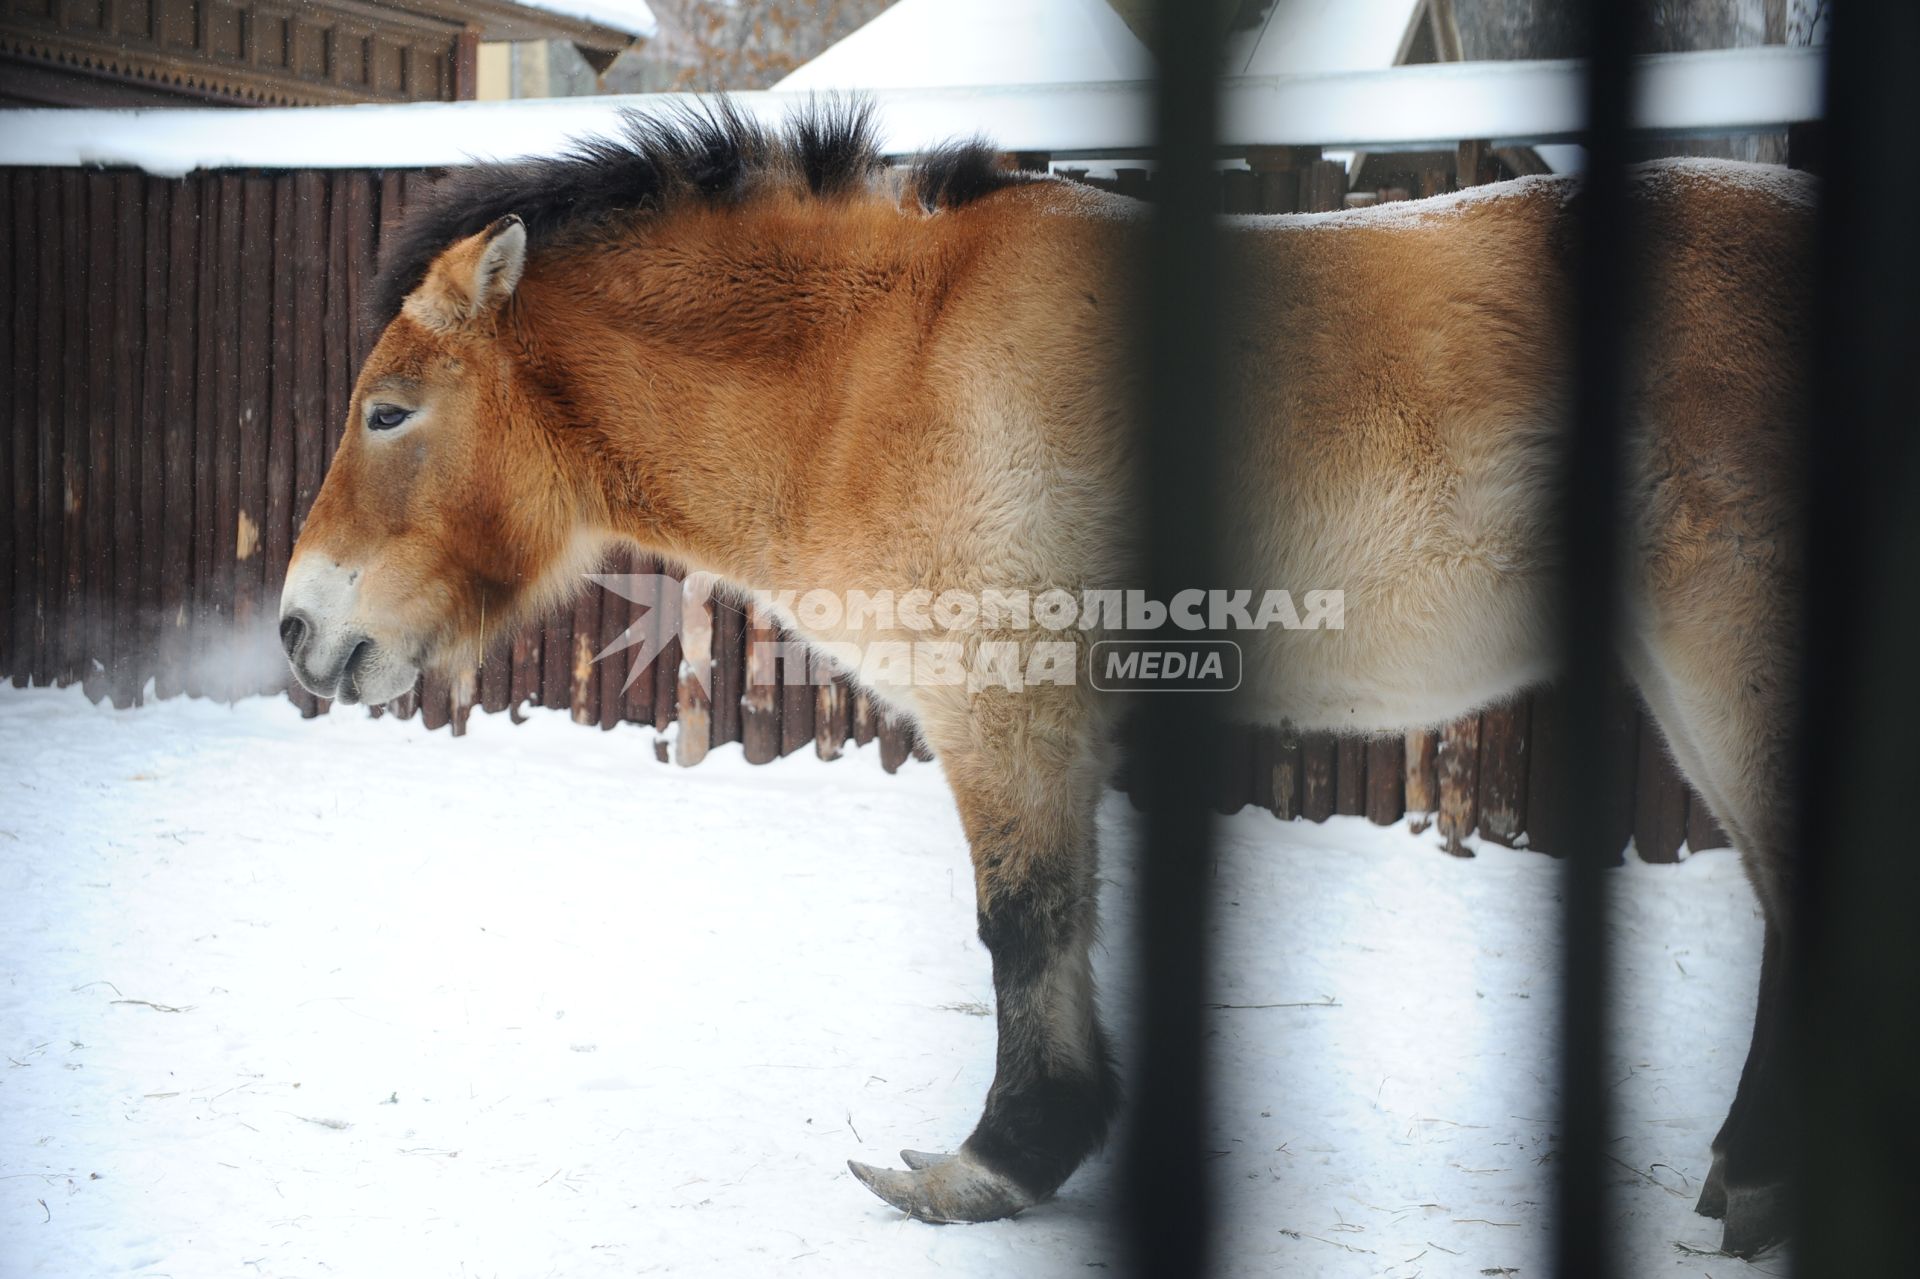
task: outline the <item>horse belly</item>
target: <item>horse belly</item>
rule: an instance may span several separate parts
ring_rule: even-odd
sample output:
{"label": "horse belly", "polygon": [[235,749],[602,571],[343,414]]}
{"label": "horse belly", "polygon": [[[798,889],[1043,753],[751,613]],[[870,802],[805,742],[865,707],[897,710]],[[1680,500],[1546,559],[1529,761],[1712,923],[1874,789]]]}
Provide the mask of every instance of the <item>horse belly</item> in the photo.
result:
{"label": "horse belly", "polygon": [[[1342,592],[1341,626],[1321,629],[1263,628],[1240,633],[1245,674],[1240,715],[1302,729],[1372,734],[1441,724],[1550,676],[1553,662],[1552,580],[1539,487],[1522,491],[1505,482],[1478,483],[1457,473],[1430,488],[1363,479],[1351,500],[1337,500],[1317,510],[1302,489],[1293,487],[1267,507],[1280,513],[1269,555],[1240,569],[1251,585],[1281,584],[1297,598],[1309,589]],[[1492,465],[1483,476],[1514,470]],[[1514,449],[1537,447],[1516,439]]]}

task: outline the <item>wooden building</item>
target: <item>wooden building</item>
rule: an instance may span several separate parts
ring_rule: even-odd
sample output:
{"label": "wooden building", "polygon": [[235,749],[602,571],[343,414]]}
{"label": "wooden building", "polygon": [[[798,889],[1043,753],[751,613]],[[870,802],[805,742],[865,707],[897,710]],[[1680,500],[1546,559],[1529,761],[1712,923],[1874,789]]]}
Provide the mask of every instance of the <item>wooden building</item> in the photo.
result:
{"label": "wooden building", "polygon": [[476,96],[476,60],[480,42],[565,41],[600,70],[652,29],[652,16],[641,2],[565,6],[601,14],[596,19],[558,11],[528,0],[98,0],[0,0],[0,106],[125,107],[194,105],[281,106],[469,99]]}

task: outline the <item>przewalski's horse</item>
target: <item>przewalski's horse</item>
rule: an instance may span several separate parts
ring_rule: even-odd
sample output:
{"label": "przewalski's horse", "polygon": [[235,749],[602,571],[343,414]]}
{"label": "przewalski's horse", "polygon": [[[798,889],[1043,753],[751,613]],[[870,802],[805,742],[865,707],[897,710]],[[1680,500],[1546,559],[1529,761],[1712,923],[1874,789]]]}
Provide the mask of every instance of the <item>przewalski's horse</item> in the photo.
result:
{"label": "przewalski's horse", "polygon": [[[439,184],[384,253],[375,306],[386,329],[357,379],[348,428],[296,546],[282,601],[282,639],[304,686],[347,703],[396,697],[426,664],[473,664],[492,641],[576,591],[605,547],[625,540],[748,588],[831,592],[1101,589],[1131,583],[1132,262],[1142,226],[1136,204],[1079,185],[1002,172],[985,146],[946,148],[903,175],[885,169],[862,109],[824,108],[769,132],[724,106],[630,126],[565,158],[465,169]],[[1542,177],[1386,209],[1232,221],[1238,287],[1250,302],[1233,323],[1230,519],[1241,585],[1344,589],[1345,629],[1248,632],[1245,715],[1306,729],[1399,733],[1466,713],[1552,673],[1553,463],[1567,398],[1569,181]],[[1740,847],[1769,921],[1756,1038],[1699,1209],[1725,1218],[1728,1246],[1749,1250],[1780,1233],[1777,1072],[1769,1068],[1788,937],[1782,908],[1797,552],[1790,459],[1808,371],[1802,322],[1812,192],[1792,174],[1682,162],[1640,171],[1649,321],[1638,343],[1626,660],[1681,766]],[[1079,680],[1021,689],[892,681],[874,692],[916,721],[948,776],[972,848],[980,935],[992,955],[999,1037],[996,1074],[977,1127],[951,1157],[905,1155],[908,1171],[853,1170],[888,1202],[927,1220],[1002,1218],[1048,1197],[1103,1140],[1119,1095],[1093,992],[1095,819],[1114,704]],[[904,627],[815,626],[786,624],[823,645],[925,639]],[[958,635],[967,645],[1042,637],[1031,621]]]}

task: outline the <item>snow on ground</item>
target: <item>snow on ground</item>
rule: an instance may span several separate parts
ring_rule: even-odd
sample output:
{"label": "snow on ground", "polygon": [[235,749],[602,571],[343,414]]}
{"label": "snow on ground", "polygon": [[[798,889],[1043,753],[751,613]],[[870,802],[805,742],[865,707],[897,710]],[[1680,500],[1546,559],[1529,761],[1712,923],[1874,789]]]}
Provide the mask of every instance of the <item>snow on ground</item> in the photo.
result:
{"label": "snow on ground", "polygon": [[[951,1144],[974,1120],[993,1059],[988,961],[975,939],[963,840],[935,766],[885,776],[871,751],[830,765],[805,757],[751,769],[730,749],[691,771],[656,764],[648,730],[595,734],[544,712],[522,726],[478,716],[466,740],[345,712],[305,723],[286,702],[167,702],[121,713],[65,691],[0,694],[0,1267],[6,1276],[431,1276],[872,1274],[1079,1275],[1118,1265],[1108,1153],[1017,1222],[938,1228],[903,1219],[852,1181],[843,1161]],[[1420,837],[1350,819],[1287,825],[1256,811],[1226,820],[1219,854],[1221,990],[1210,1033],[1222,1080],[1210,1145],[1222,1211],[1222,1275],[1546,1275],[1554,1105],[1555,863],[1495,847],[1454,861]],[[1617,1074],[1618,1233],[1631,1276],[1780,1274],[1785,1263],[1704,1256],[1718,1233],[1690,1208],[1745,1051],[1760,940],[1755,905],[1732,854],[1715,851],[1670,868],[1633,864],[1615,875],[1621,1002]],[[1125,1003],[1129,806],[1106,803],[1108,941],[1099,958],[1108,1008]]]}

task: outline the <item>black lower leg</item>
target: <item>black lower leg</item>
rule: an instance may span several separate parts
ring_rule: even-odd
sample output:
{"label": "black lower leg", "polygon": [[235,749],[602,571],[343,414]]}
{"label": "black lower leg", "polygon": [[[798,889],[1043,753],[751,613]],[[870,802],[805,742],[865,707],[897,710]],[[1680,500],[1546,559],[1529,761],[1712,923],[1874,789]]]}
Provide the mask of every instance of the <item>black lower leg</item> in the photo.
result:
{"label": "black lower leg", "polygon": [[1735,1099],[1726,1121],[1713,1143],[1714,1163],[1696,1210],[1726,1220],[1726,1249],[1748,1253],[1785,1235],[1787,1208],[1781,1191],[1788,1174],[1786,1078],[1781,1053],[1781,1036],[1785,1028],[1786,956],[1779,929],[1769,924],[1766,935],[1754,1036]]}
{"label": "black lower leg", "polygon": [[996,1073],[980,1122],[963,1148],[989,1167],[1013,1180],[1037,1199],[1051,1195],[1089,1154],[1101,1146],[1119,1102],[1119,1086],[1106,1038],[1095,1013],[1089,955],[1093,926],[1092,902],[1079,900],[1048,906],[1028,889],[1003,893],[980,912],[980,935],[992,955],[998,1026]]}

